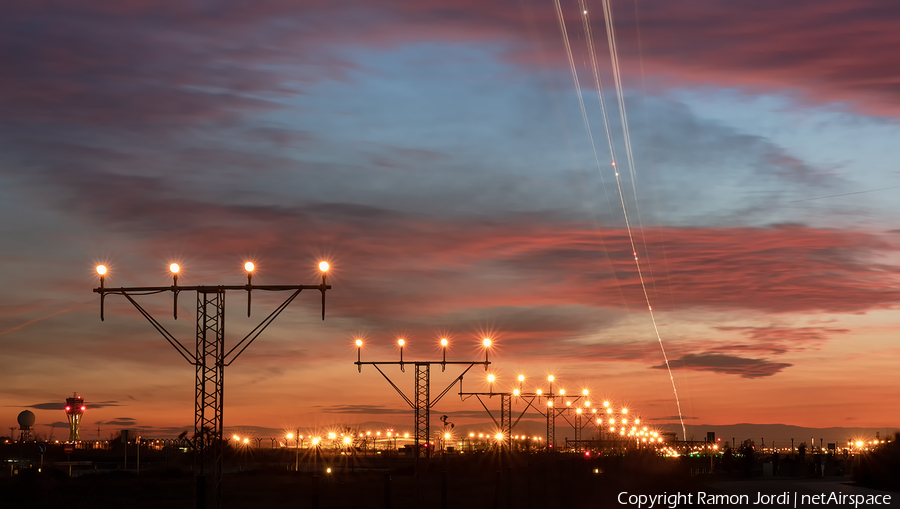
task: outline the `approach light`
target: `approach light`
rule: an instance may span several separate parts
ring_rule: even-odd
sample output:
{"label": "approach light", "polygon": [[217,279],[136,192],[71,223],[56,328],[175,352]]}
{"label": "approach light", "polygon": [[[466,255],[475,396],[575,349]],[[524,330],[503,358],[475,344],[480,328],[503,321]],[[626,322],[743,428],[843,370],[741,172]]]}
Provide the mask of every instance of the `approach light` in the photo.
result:
{"label": "approach light", "polygon": [[560,389],[559,392],[560,395],[565,395],[565,391],[564,389]]}
{"label": "approach light", "polygon": [[248,444],[249,442],[249,438],[244,438],[243,441],[244,444]]}
{"label": "approach light", "polygon": [[247,272],[251,272],[255,269],[255,265],[251,262],[249,261],[245,263],[244,267]]}
{"label": "approach light", "polygon": [[361,347],[363,343],[361,339],[357,339],[355,342],[355,343],[357,347]]}
{"label": "approach light", "polygon": [[548,377],[548,381],[552,383],[554,381],[554,377],[555,376],[551,375],[549,376]]}
{"label": "approach light", "polygon": [[520,393],[519,389],[514,389],[513,394],[515,396],[519,396],[520,394]]}
{"label": "approach light", "polygon": [[106,274],[107,270],[107,267],[104,265],[98,265],[96,268],[97,273],[102,276]]}
{"label": "approach light", "polygon": [[520,382],[524,382],[525,380],[525,376],[523,374],[519,374],[521,375],[518,375],[518,381]]}
{"label": "approach light", "polygon": [[627,408],[623,408],[622,411],[623,414],[627,414],[628,413],[628,409]]}
{"label": "approach light", "polygon": [[448,341],[446,338],[442,338],[440,341],[441,346],[443,347],[447,347],[448,345]]}
{"label": "approach light", "polygon": [[589,393],[588,389],[585,389],[582,391],[583,395],[587,396]]}
{"label": "approach light", "polygon": [[290,440],[293,439],[293,433],[289,433],[286,435],[286,439]]}
{"label": "approach light", "polygon": [[487,348],[491,347],[492,341],[491,343],[491,339],[487,338],[484,338],[483,341],[483,345],[486,349]]}
{"label": "approach light", "polygon": [[171,272],[171,273],[175,274],[179,273],[180,269],[180,266],[176,263],[171,263],[169,269]]}
{"label": "approach light", "polygon": [[401,348],[402,347],[405,345],[405,340],[403,339],[398,339],[398,344]]}
{"label": "approach light", "polygon": [[487,378],[488,382],[493,383],[495,380],[495,375],[491,374],[489,374]]}
{"label": "approach light", "polygon": [[604,404],[603,402],[604,407],[609,407],[609,405],[610,405],[608,401],[604,401]]}
{"label": "approach light", "polygon": [[319,267],[320,271],[325,272],[327,272],[328,271],[330,267],[328,263],[324,261],[323,261],[319,263]]}
{"label": "approach light", "polygon": [[536,392],[537,395],[540,396],[542,395],[542,391],[541,389],[537,389]]}

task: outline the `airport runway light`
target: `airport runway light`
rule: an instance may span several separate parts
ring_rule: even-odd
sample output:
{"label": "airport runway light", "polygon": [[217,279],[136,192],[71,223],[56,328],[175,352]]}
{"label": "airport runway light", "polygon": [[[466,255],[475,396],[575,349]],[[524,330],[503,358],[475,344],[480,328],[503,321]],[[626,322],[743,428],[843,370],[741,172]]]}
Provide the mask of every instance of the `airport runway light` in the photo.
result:
{"label": "airport runway light", "polygon": [[292,433],[287,433],[286,435],[286,439],[289,440],[290,440],[294,438],[294,434]]}
{"label": "airport runway light", "polygon": [[521,383],[525,381],[525,376],[523,374],[519,374],[521,375],[518,375],[518,381]]}
{"label": "airport runway light", "polygon": [[492,344],[492,340],[489,338],[483,338],[483,345],[485,352],[485,370],[489,369],[488,368],[489,356],[489,352]]}
{"label": "airport runway light", "polygon": [[320,442],[320,438],[318,437],[314,437],[311,442],[313,446],[318,446],[318,445]]}
{"label": "airport runway light", "polygon": [[576,411],[576,413],[580,415],[582,413],[582,409],[581,408],[577,408]]}
{"label": "airport runway light", "polygon": [[179,264],[175,263],[171,263],[169,267],[169,269],[173,276],[173,283],[176,287],[177,285],[178,273],[180,272],[180,268]]}
{"label": "airport runway light", "polygon": [[358,365],[358,370],[361,374],[361,348],[364,342],[360,339],[356,339],[355,342],[358,352],[358,360],[357,367]]}
{"label": "airport runway light", "polygon": [[243,442],[245,445],[249,444],[249,438],[245,438],[244,437]]}
{"label": "airport runway light", "polygon": [[520,390],[518,389],[514,389],[513,391],[513,395],[515,396],[519,396],[520,394]]}
{"label": "airport runway light", "polygon": [[105,276],[107,272],[107,268],[106,266],[101,264],[96,267],[96,272],[98,273],[100,281],[100,288],[104,287]]}
{"label": "airport runway light", "polygon": [[569,406],[571,406],[571,401],[566,401],[566,405]]}
{"label": "airport runway light", "polygon": [[403,338],[399,338],[401,339],[398,339],[398,344],[400,351],[400,360],[401,366],[402,368],[403,360],[403,349],[405,345],[405,341]]}
{"label": "airport runway light", "polygon": [[[440,344],[442,348],[442,356],[443,354],[442,361],[444,363],[446,363],[446,358],[447,348],[449,343],[447,338],[441,338],[440,340]],[[442,364],[442,370],[445,366],[445,364]]]}
{"label": "airport runway light", "polygon": [[493,384],[495,380],[496,379],[494,374],[489,374],[487,377],[487,381],[489,382],[490,392],[491,393],[493,393]]}
{"label": "airport runway light", "polygon": [[[325,261],[321,261],[318,266],[322,276],[322,285],[325,286],[326,284],[326,275],[330,268],[329,264]],[[324,293],[323,296],[324,298]]]}
{"label": "airport runway light", "polygon": [[251,300],[252,274],[255,268],[253,262],[248,261],[244,264],[244,268],[247,273],[247,293],[248,299],[247,316],[250,317],[251,315]]}
{"label": "airport runway light", "polygon": [[560,396],[565,395],[565,391],[564,389],[560,389],[559,392]]}
{"label": "airport runway light", "polygon": [[623,408],[622,411],[623,414],[627,414],[628,413],[628,409],[627,408]]}
{"label": "airport runway light", "polygon": [[583,395],[586,396],[589,394],[589,393],[588,389],[584,389],[582,392]]}

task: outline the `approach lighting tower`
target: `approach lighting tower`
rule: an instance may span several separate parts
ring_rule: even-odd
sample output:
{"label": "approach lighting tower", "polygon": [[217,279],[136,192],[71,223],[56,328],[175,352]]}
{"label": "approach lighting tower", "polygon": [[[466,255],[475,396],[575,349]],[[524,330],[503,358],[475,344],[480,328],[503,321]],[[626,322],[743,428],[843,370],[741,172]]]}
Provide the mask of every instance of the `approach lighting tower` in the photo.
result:
{"label": "approach lighting tower", "polygon": [[81,420],[86,408],[82,397],[74,393],[73,396],[66,399],[65,412],[69,423],[70,433],[68,441],[73,442],[80,441],[80,435],[79,433]]}
{"label": "approach lighting tower", "polygon": [[[358,359],[355,363],[360,373],[363,365],[372,365],[388,382],[410,407],[414,411],[416,459],[420,453],[420,447],[424,447],[426,456],[431,456],[431,451],[427,446],[430,436],[430,411],[457,382],[462,383],[463,376],[475,365],[483,365],[486,371],[491,363],[488,358],[491,347],[491,338],[483,338],[482,345],[485,355],[484,361],[447,361],[446,354],[449,344],[448,338],[441,338],[440,343],[442,354],[442,360],[438,361],[408,360],[404,361],[403,352],[407,341],[403,338],[399,338],[397,342],[399,349],[399,361],[381,361],[367,362],[361,361],[361,349],[364,342],[360,339],[356,339],[355,344],[358,351]],[[431,398],[430,385],[430,369],[433,364],[441,366],[443,372],[447,365],[467,365],[464,371],[453,380],[436,398]],[[415,369],[415,392],[414,399],[410,399],[378,366],[383,365],[398,365],[403,373],[407,364],[413,365]]]}
{"label": "approach lighting tower", "polygon": [[[197,475],[196,506],[206,507],[206,492],[204,460],[208,448],[214,459],[214,488],[212,492],[212,507],[221,507],[223,436],[223,410],[224,368],[234,362],[237,358],[304,289],[321,291],[322,301],[322,319],[325,319],[325,294],[332,286],[325,283],[329,265],[325,260],[318,264],[322,279],[320,285],[258,285],[251,283],[255,265],[248,261],[244,265],[247,277],[247,285],[211,285],[189,286],[179,285],[180,266],[175,262],[168,266],[174,280],[171,286],[105,288],[107,266],[101,265],[96,267],[101,285],[92,291],[100,294],[100,318],[104,320],[104,299],[109,294],[122,295],[153,325],[187,362],[195,367],[195,424],[193,441],[195,471]],[[225,350],[225,296],[227,291],[247,292],[247,313],[250,317],[251,292],[253,291],[291,291],[287,299],[230,349]],[[196,326],[195,349],[188,349],[145,309],[133,297],[164,293],[173,292],[173,317],[177,320],[177,300],[180,292],[196,292]]]}

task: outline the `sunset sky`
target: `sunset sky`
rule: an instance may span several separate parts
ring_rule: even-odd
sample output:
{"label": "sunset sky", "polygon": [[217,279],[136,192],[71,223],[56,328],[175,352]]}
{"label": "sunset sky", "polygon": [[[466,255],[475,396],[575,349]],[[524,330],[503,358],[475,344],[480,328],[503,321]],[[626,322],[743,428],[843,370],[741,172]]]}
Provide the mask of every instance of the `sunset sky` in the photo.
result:
{"label": "sunset sky", "polygon": [[[413,425],[410,409],[373,368],[357,373],[354,339],[364,338],[363,360],[397,360],[396,338],[406,337],[405,360],[440,360],[439,337],[450,337],[449,360],[479,360],[481,338],[491,336],[495,389],[510,391],[519,372],[531,391],[553,374],[559,387],[613,402],[682,434],[677,403],[661,347],[665,348],[689,436],[705,424],[780,423],[811,427],[900,425],[897,328],[900,297],[900,128],[900,6],[881,0],[837,1],[611,0],[611,39],[601,1],[550,0],[223,1],[186,3],[143,0],[7,1],[0,11],[0,247],[3,281],[0,291],[0,402],[6,429],[25,408],[35,411],[40,434],[66,420],[61,405],[75,391],[86,399],[86,438],[130,427],[161,435],[193,428],[193,369],[120,295],[107,298],[106,321],[100,322],[95,265],[108,265],[107,286],[170,285],[169,262],[181,263],[180,284],[244,284],[243,262],[256,262],[258,284],[317,284],[320,259],[332,264],[325,322],[320,319],[320,294],[305,291],[225,373],[225,427],[283,428],[378,420]],[[254,317],[247,319],[244,292],[227,294],[229,348],[287,296],[253,294]],[[171,294],[140,299],[186,345],[194,343],[194,294],[181,293],[178,320],[173,320]],[[458,423],[486,421],[481,405],[450,392],[435,410]],[[432,394],[443,389],[460,371],[434,369]],[[387,371],[411,397],[413,369]],[[483,368],[465,376],[466,389],[488,390]]]}

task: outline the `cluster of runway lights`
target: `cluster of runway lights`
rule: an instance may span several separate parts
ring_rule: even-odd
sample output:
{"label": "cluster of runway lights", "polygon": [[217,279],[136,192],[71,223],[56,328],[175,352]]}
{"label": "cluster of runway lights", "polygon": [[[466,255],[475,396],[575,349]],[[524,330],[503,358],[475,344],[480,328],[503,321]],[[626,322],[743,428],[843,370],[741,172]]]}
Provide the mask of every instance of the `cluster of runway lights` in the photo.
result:
{"label": "cluster of runway lights", "polygon": [[[627,408],[621,408],[619,418],[613,417],[614,411],[609,401],[604,401],[602,410],[592,406],[590,401],[585,401],[583,408],[575,406],[575,412],[580,415],[591,415],[591,418],[595,418],[598,426],[609,424],[608,432],[613,433],[617,432],[622,436],[637,438],[643,442],[663,442],[658,432],[650,431],[646,426],[639,430],[640,418],[636,418],[631,422],[632,426],[628,429],[629,421]],[[556,379],[552,374],[546,377],[550,387],[546,395],[539,387],[533,394],[540,398],[546,396],[548,408],[552,408],[554,404],[553,384]],[[512,396],[521,397],[524,393],[521,386],[526,380],[525,374],[518,374],[517,379],[519,385],[512,390]],[[490,372],[486,377],[490,393],[494,393],[494,385],[497,381],[497,376]],[[439,342],[443,355],[443,360],[446,361],[446,353],[450,341],[446,338],[441,338]],[[488,359],[488,351],[492,345],[492,339],[483,337],[482,344],[485,350],[486,362]],[[397,344],[400,350],[400,362],[403,362],[403,350],[406,345],[406,340],[398,337]],[[361,358],[362,339],[354,339],[358,352],[358,360]],[[564,397],[566,393],[565,389],[559,389],[557,396]],[[589,396],[589,389],[583,389],[581,396],[585,397]],[[564,403],[567,408],[571,408],[573,403],[570,399]],[[598,414],[607,414],[607,418],[599,417],[594,417]]]}
{"label": "cluster of runway lights", "polygon": [[[171,263],[169,269],[173,277],[174,284],[177,285],[178,275],[181,269],[180,265],[177,263]],[[247,273],[248,279],[248,285],[251,284],[252,278],[252,274],[255,269],[255,263],[248,261],[244,264],[244,268]],[[108,272],[108,268],[102,264],[96,266],[96,271],[102,282]],[[321,261],[318,266],[320,271],[324,274],[329,270],[330,267],[327,261]]]}

